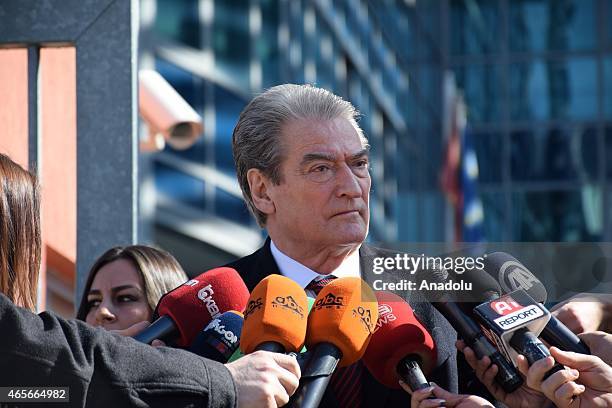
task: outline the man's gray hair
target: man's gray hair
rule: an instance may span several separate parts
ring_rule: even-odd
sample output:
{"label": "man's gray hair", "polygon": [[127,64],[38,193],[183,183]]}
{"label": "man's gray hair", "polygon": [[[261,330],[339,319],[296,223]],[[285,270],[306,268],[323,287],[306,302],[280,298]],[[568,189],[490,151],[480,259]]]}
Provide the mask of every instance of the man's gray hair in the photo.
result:
{"label": "man's gray hair", "polygon": [[233,153],[237,176],[244,198],[250,210],[254,215],[259,226],[263,228],[266,223],[266,215],[257,209],[253,202],[247,176],[248,171],[253,168],[258,169],[276,185],[282,182],[280,167],[284,158],[280,141],[281,130],[288,123],[302,119],[325,121],[341,118],[347,119],[355,128],[365,147],[367,140],[357,122],[359,113],[351,103],[324,89],[308,85],[285,84],[270,88],[253,99],[241,113],[237,124],[233,132]]}

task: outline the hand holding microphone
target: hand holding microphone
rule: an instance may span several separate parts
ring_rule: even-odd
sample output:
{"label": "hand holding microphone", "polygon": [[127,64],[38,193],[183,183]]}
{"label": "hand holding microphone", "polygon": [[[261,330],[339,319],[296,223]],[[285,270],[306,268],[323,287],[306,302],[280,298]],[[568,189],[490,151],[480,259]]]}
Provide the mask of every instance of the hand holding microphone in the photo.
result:
{"label": "hand holding microphone", "polygon": [[[577,407],[581,408],[588,407],[608,407],[612,405],[612,368],[602,361],[599,357],[571,352],[562,351],[555,347],[550,347],[551,357],[538,361],[529,367],[525,358],[521,356],[519,363],[519,369],[526,377],[527,384],[532,388],[540,391],[558,407]],[[545,379],[545,373],[554,365],[555,361],[570,368],[561,370]]]}
{"label": "hand holding microphone", "polygon": [[461,394],[455,394],[447,391],[435,384],[413,392],[406,384],[402,383],[402,388],[411,394],[411,408],[429,408],[442,406],[456,408],[471,408],[486,407],[495,408],[492,404],[486,400],[478,396]]}
{"label": "hand holding microphone", "polygon": [[[506,293],[521,289],[528,293],[529,296],[538,302],[545,303],[547,298],[547,291],[543,284],[525,266],[512,256],[503,252],[496,252],[487,255],[484,262],[485,271],[497,280]],[[541,333],[540,336],[548,343],[566,350],[584,354],[590,354],[589,348],[565,325],[553,314]]]}

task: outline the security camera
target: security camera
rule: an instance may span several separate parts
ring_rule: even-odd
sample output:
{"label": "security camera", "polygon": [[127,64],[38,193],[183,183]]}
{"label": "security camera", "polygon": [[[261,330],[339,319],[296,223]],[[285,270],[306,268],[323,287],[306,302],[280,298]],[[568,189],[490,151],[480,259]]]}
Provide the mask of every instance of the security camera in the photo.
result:
{"label": "security camera", "polygon": [[151,151],[163,149],[166,142],[175,149],[185,149],[193,145],[203,130],[202,119],[193,109],[159,73],[153,70],[139,70],[139,113],[148,126],[149,134],[141,141],[140,146],[142,150]]}

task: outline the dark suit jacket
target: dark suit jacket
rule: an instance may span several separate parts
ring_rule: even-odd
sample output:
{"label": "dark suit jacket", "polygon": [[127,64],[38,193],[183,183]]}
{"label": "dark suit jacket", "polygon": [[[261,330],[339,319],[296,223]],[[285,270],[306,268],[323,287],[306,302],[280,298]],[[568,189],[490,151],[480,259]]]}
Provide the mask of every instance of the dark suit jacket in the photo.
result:
{"label": "dark suit jacket", "polygon": [[[425,301],[418,292],[409,292],[406,299],[411,305],[419,319],[431,334],[437,346],[438,352],[437,368],[427,377],[429,381],[434,381],[440,386],[452,392],[457,392],[458,381],[455,343],[457,336],[455,331],[445,318],[441,316],[433,306]],[[279,268],[274,259],[270,249],[270,239],[268,238],[263,246],[252,254],[226,265],[237,270],[250,291],[264,278],[271,274],[280,274]],[[368,371],[364,370],[362,389],[363,395],[362,408],[373,407],[380,408],[387,407],[410,408],[410,397],[404,390],[392,390],[380,384],[370,375]],[[362,277],[370,283],[372,276],[372,260],[376,257],[394,256],[396,253],[363,244],[359,252]],[[329,386],[320,407],[328,408],[338,407],[337,402]],[[380,276],[385,279],[397,279],[392,270]],[[406,277],[403,271],[402,279]]]}

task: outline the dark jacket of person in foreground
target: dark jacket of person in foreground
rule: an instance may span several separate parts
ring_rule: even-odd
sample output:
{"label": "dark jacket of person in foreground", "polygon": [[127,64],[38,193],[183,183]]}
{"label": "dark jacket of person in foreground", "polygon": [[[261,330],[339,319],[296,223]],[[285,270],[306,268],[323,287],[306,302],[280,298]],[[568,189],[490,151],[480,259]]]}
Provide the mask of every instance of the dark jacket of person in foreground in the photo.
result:
{"label": "dark jacket of person in foreground", "polygon": [[[37,315],[16,306],[6,297],[0,293],[0,387],[69,387],[69,404],[51,404],[58,407],[210,407],[235,407],[237,403],[236,389],[229,371],[222,364],[201,358],[185,351],[163,347],[157,348],[142,344],[130,338],[111,333],[99,328],[93,328],[80,321],[63,319],[51,313],[45,312]],[[26,403],[22,406],[49,406],[45,404]],[[9,406],[21,406],[18,402]]]}

